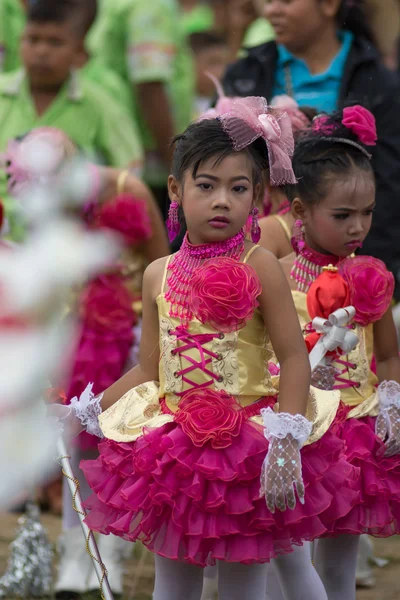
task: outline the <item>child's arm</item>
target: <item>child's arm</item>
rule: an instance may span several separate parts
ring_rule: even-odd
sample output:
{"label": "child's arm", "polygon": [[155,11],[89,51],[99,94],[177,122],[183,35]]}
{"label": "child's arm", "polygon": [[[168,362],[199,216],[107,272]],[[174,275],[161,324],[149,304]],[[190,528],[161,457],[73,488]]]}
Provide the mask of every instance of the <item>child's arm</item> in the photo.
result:
{"label": "child's arm", "polygon": [[374,324],[374,350],[377,368],[377,375],[380,382],[387,380],[388,381],[392,380],[400,383],[400,365],[399,350],[397,336],[391,308],[389,308],[383,317],[379,321]]}
{"label": "child's arm", "polygon": [[307,350],[304,341],[289,286],[277,259],[268,252],[260,249],[253,253],[249,262],[256,270],[263,288],[260,300],[260,309],[275,352],[280,365],[280,389],[279,400],[280,412],[286,412],[292,414],[305,414],[306,410],[310,384],[310,368]]}
{"label": "child's arm", "polygon": [[143,293],[142,298],[143,302],[142,333],[140,347],[140,357],[139,364],[106,390],[101,401],[101,407],[103,411],[108,408],[116,402],[128,391],[134,387],[149,381],[158,381],[159,377],[159,360],[160,356],[159,345],[159,326],[158,311],[156,301],[157,297],[161,290],[161,281],[165,266],[166,258],[155,261],[147,268],[144,275],[143,284]]}
{"label": "child's arm", "polygon": [[259,301],[263,318],[280,365],[279,414],[274,413],[270,408],[261,410],[264,422],[264,434],[269,442],[268,451],[261,470],[261,489],[265,496],[269,511],[274,512],[276,507],[283,512],[287,508],[294,509],[296,505],[296,490],[300,503],[305,502],[305,490],[302,476],[301,457],[300,451],[311,432],[312,424],[305,418],[310,382],[310,366],[308,356],[288,283],[277,259],[264,250],[257,250],[252,256],[251,264],[256,270],[263,288]]}

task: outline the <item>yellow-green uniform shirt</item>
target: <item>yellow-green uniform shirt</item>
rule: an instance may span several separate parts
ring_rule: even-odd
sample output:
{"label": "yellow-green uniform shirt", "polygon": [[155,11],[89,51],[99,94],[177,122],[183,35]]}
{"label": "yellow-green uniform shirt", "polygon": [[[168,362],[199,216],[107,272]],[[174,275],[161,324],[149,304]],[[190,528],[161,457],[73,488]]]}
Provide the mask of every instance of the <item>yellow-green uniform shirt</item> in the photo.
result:
{"label": "yellow-green uniform shirt", "polygon": [[18,68],[21,64],[20,55],[20,41],[25,26],[26,18],[25,9],[21,0],[0,0],[0,72],[8,72]]}
{"label": "yellow-green uniform shirt", "polygon": [[146,180],[153,185],[166,183],[166,175],[156,154],[154,141],[140,114],[134,92],[135,85],[148,82],[163,82],[166,86],[174,119],[176,133],[182,132],[190,122],[193,108],[194,90],[194,73],[192,55],[187,43],[180,18],[181,14],[176,0],[100,0],[99,16],[89,35],[87,42],[91,54],[117,73],[130,84],[133,94],[134,110],[146,152],[147,164]]}
{"label": "yellow-green uniform shirt", "polygon": [[[26,23],[26,12],[21,0],[0,0],[0,72],[9,72],[22,67],[20,52],[20,45],[21,39]],[[90,59],[82,70],[82,75],[101,86],[104,90],[110,94],[115,101],[120,101],[131,113],[132,109],[132,101],[130,88],[119,75],[109,69],[97,59]]]}
{"label": "yellow-green uniform shirt", "polygon": [[[97,85],[77,73],[66,83],[50,106],[42,115],[38,116],[30,93],[26,76],[22,69],[11,73],[0,75],[0,153],[5,150],[9,140],[24,134],[37,127],[50,126],[63,130],[89,159],[104,164],[116,167],[132,166],[141,168],[143,160],[143,153],[140,138],[130,114]],[[12,239],[20,238],[19,232],[14,235],[15,221],[13,213],[13,203],[6,199],[6,215],[9,219]],[[0,199],[6,196],[6,181],[4,175],[0,181]]]}

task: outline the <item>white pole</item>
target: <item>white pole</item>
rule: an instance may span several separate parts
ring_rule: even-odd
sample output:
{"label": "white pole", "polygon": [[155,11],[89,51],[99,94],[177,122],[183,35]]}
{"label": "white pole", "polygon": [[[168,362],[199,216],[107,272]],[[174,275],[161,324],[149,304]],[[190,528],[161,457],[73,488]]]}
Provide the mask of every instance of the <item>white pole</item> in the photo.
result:
{"label": "white pole", "polygon": [[67,481],[72,497],[72,504],[74,509],[78,514],[86,543],[86,550],[92,559],[95,571],[99,581],[100,591],[102,600],[114,600],[112,592],[109,585],[106,568],[101,558],[93,532],[89,529],[84,520],[87,515],[83,507],[79,489],[79,482],[74,475],[71,467],[70,458],[68,453],[62,436],[60,436],[57,443],[57,448],[59,455],[58,460],[61,465],[63,474]]}

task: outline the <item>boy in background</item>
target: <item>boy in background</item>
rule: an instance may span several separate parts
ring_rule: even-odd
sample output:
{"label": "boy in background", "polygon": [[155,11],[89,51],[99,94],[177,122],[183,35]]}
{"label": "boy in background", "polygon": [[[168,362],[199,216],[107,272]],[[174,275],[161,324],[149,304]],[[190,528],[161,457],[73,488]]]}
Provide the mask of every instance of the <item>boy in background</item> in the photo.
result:
{"label": "boy in background", "polygon": [[194,58],[196,78],[196,91],[194,105],[193,119],[199,118],[210,106],[215,96],[216,90],[213,81],[207,76],[207,72],[212,75],[219,81],[222,79],[228,63],[228,48],[227,43],[223,37],[213,32],[205,31],[191,34],[189,39]]}
{"label": "boy in background", "polygon": [[129,84],[134,104],[134,112],[139,126],[146,155],[144,178],[151,187],[164,214],[167,206],[167,182],[172,151],[170,145],[173,135],[184,130],[191,120],[193,107],[194,79],[192,56],[187,44],[181,21],[181,10],[176,0],[100,0],[100,14],[89,35],[89,49],[92,55],[117,73]]}
{"label": "boy in background", "polygon": [[[63,130],[79,148],[92,160],[114,167],[130,167],[140,171],[143,158],[142,145],[131,114],[100,87],[77,71],[82,62],[85,34],[80,3],[75,0],[36,0],[28,7],[27,20],[21,43],[23,69],[0,75],[0,151],[4,151],[10,140],[40,126],[51,126]],[[0,198],[5,196],[5,177],[0,184]],[[13,224],[13,215],[8,214],[11,228]],[[9,212],[12,207],[9,202],[5,204]]]}

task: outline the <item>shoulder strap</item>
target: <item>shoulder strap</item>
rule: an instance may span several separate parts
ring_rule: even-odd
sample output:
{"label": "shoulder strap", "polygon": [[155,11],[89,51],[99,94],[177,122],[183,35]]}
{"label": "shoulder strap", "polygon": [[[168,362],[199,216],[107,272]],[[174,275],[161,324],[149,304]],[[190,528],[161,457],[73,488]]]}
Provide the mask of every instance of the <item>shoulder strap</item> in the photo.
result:
{"label": "shoulder strap", "polygon": [[276,214],[271,216],[278,221],[284,231],[287,238],[290,243],[291,240],[291,232],[289,227],[287,223],[284,218],[280,215]]}
{"label": "shoulder strap", "polygon": [[248,251],[244,258],[243,263],[246,264],[250,258],[251,256],[254,252],[256,250],[260,247],[259,245],[255,245]]}
{"label": "shoulder strap", "polygon": [[168,267],[170,263],[172,256],[173,255],[169,255],[167,259],[165,264],[163,276],[162,281],[161,292],[163,295],[165,288],[168,272]]}

